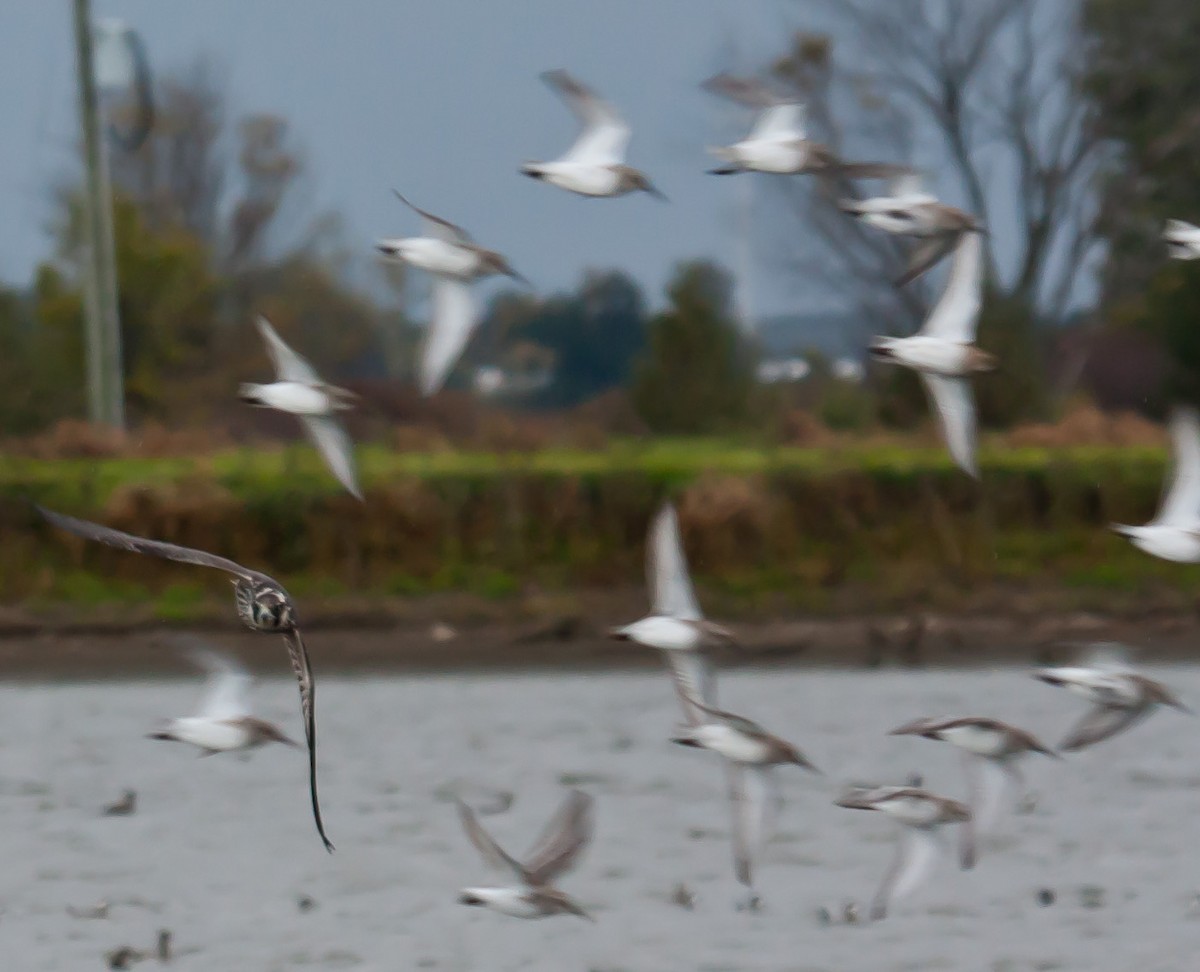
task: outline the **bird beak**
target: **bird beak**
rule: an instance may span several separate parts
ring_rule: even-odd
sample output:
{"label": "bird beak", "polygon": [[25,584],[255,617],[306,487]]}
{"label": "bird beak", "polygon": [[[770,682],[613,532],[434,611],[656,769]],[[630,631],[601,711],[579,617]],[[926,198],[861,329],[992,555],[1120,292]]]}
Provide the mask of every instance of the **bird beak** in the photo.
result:
{"label": "bird beak", "polygon": [[669,198],[653,185],[649,183],[644,186],[644,191],[656,198],[664,202],[669,202]]}
{"label": "bird beak", "polygon": [[1126,537],[1133,537],[1137,528],[1132,526],[1120,524],[1113,524],[1109,526],[1113,532]]}
{"label": "bird beak", "polygon": [[672,738],[670,742],[680,745],[695,748],[700,748],[698,742],[690,737],[682,736]]}
{"label": "bird beak", "polygon": [[627,630],[623,627],[609,628],[607,635],[611,639],[627,641],[631,640]]}
{"label": "bird beak", "polygon": [[510,267],[505,270],[505,274],[531,290],[535,289],[531,281],[523,275]]}

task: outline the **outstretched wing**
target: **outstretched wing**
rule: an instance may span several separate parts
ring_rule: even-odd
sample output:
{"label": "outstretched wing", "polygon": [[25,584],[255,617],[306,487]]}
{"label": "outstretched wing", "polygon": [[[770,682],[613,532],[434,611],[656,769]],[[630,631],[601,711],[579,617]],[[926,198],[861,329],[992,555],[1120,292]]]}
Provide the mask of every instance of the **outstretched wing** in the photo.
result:
{"label": "outstretched wing", "polygon": [[982,283],[982,233],[966,232],[958,236],[949,278],[945,291],[919,333],[951,341],[969,343],[973,341],[981,307]]}
{"label": "outstretched wing", "polygon": [[413,204],[397,190],[393,189],[395,196],[406,206],[418,214],[424,222],[426,230],[431,236],[456,244],[472,244],[472,238],[463,228],[418,207]]}
{"label": "outstretched wing", "polygon": [[729,99],[748,107],[761,109],[770,107],[780,103],[779,97],[763,83],[755,79],[737,77],[726,72],[722,72],[704,81],[700,86],[706,91]]}
{"label": "outstretched wing", "polygon": [[1172,441],[1173,469],[1170,488],[1153,523],[1173,526],[1192,527],[1200,520],[1200,422],[1196,410],[1189,408],[1176,408],[1171,414],[1170,429]]}
{"label": "outstretched wing", "polygon": [[895,286],[901,287],[916,279],[939,262],[953,249],[957,239],[957,234],[941,234],[922,241],[912,252],[906,269],[894,282]]}
{"label": "outstretched wing", "polygon": [[433,316],[428,327],[420,364],[419,384],[423,395],[431,395],[440,388],[468,341],[477,323],[474,303],[467,283],[452,278],[435,276],[433,286]]}
{"label": "outstretched wing", "polygon": [[710,721],[706,716],[706,711],[719,711],[710,708],[716,705],[716,678],[707,657],[700,651],[676,651],[661,652],[670,671],[675,689],[679,699],[685,721],[690,726],[698,726]]}
{"label": "outstretched wing", "polygon": [[1150,706],[1130,708],[1122,708],[1103,706],[1094,706],[1080,720],[1058,747],[1060,751],[1067,752],[1078,751],[1115,735],[1134,726],[1145,718],[1151,710]]}
{"label": "outstretched wing", "polygon": [[977,479],[979,475],[976,453],[976,420],[970,385],[966,379],[921,372],[921,377],[938,417],[949,452],[959,467]]}
{"label": "outstretched wing", "polygon": [[563,69],[543,72],[542,79],[563,98],[583,126],[579,136],[561,160],[599,165],[619,164],[623,161],[631,133],[628,125],[612,105],[600,98],[591,90],[576,80]]}
{"label": "outstretched wing", "polygon": [[260,315],[256,319],[255,323],[264,342],[275,369],[278,380],[312,384],[320,383],[321,379],[312,366],[285,343],[266,318]]}
{"label": "outstretched wing", "polygon": [[352,440],[338,421],[331,416],[302,415],[301,418],[307,433],[330,470],[349,493],[361,501],[363,497],[357,481]]}
{"label": "outstretched wing", "polygon": [[528,883],[535,886],[546,885],[573,866],[592,838],[594,826],[592,797],[578,790],[572,790],[525,857],[524,867]]}
{"label": "outstretched wing", "polygon": [[527,882],[527,875],[525,869],[499,846],[478,821],[472,809],[461,800],[456,798],[461,823],[468,837],[489,866],[501,870],[508,870],[521,882]]}
{"label": "outstretched wing", "polygon": [[925,881],[938,855],[938,847],[933,831],[905,826],[900,833],[895,856],[871,905],[870,915],[873,920],[883,919],[893,901],[909,893]]}
{"label": "outstretched wing", "polygon": [[246,568],[229,559],[198,550],[164,542],[150,540],[36,506],[38,513],[51,524],[83,538],[96,541],[115,548],[151,555],[178,562],[217,568],[248,580],[265,580],[278,587],[278,583],[264,574]]}
{"label": "outstretched wing", "polygon": [[781,141],[791,139],[802,140],[806,138],[805,121],[806,112],[804,104],[793,102],[772,105],[761,110],[757,117],[747,137],[751,140]]}
{"label": "outstretched wing", "polygon": [[208,673],[208,691],[200,707],[199,715],[213,719],[235,719],[250,715],[248,695],[252,680],[248,672],[231,657],[206,648],[192,647],[185,653],[198,666]]}
{"label": "outstretched wing", "polygon": [[780,801],[777,785],[768,767],[728,763],[729,789],[733,821],[732,839],[736,875],[739,882],[749,887],[753,887],[753,867],[769,837]]}
{"label": "outstretched wing", "polygon": [[964,752],[964,765],[967,773],[970,798],[970,817],[962,823],[960,833],[960,863],[963,869],[971,869],[976,862],[979,837],[988,832],[996,820],[1010,778],[1002,766],[995,761]]}
{"label": "outstretched wing", "polygon": [[306,646],[298,630],[294,628],[284,633],[284,639],[287,646],[293,670],[297,678],[299,688],[302,715],[309,757],[310,793],[313,815],[317,830],[327,850],[331,851],[335,848],[326,835],[320,811],[317,784],[315,715],[315,685]]}
{"label": "outstretched wing", "polygon": [[703,616],[697,603],[681,541],[676,511],[672,504],[665,502],[652,523],[647,553],[647,572],[654,614],[683,620],[701,620]]}

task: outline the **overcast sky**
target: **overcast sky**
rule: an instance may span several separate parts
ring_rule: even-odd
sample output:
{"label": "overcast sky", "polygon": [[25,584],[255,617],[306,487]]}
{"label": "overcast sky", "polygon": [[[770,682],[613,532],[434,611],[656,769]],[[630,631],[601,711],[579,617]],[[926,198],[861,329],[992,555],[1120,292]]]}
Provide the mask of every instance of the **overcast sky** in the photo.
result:
{"label": "overcast sky", "polygon": [[[641,281],[655,301],[677,260],[710,255],[731,262],[736,180],[707,176],[704,146],[729,133],[730,110],[698,89],[698,82],[721,67],[748,69],[783,46],[789,30],[802,26],[803,5],[792,0],[608,0],[604,2],[437,0],[206,0],[202,3],[165,3],[160,0],[94,0],[93,15],[121,17],[142,34],[153,68],[162,74],[185,69],[200,55],[211,57],[226,82],[232,116],[261,110],[285,115],[306,155],[307,213],[334,211],[345,219],[345,242],[362,253],[362,273],[371,273],[371,242],[379,236],[413,234],[419,226],[389,195],[394,185],[423,207],[462,224],[486,245],[502,250],[543,292],[573,286],[586,267],[621,267]],[[37,262],[48,255],[48,186],[55,177],[73,172],[77,125],[74,53],[69,0],[0,4],[0,72],[5,136],[0,168],[0,281],[24,286]],[[516,168],[525,159],[552,158],[565,148],[575,133],[573,118],[537,76],[551,67],[567,67],[617,105],[634,127],[629,161],[645,170],[671,200],[667,205],[643,194],[612,200],[583,199],[521,177]],[[776,274],[763,272],[754,297],[759,312],[796,310],[796,292]]]}

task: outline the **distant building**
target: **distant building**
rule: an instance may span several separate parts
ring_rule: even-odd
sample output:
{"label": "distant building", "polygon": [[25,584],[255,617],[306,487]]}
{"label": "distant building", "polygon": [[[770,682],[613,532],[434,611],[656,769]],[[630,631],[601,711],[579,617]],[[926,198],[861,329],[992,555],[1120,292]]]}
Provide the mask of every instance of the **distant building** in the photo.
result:
{"label": "distant building", "polygon": [[866,370],[861,360],[853,357],[839,357],[832,362],[831,371],[834,378],[843,381],[855,383],[861,382],[865,379]]}

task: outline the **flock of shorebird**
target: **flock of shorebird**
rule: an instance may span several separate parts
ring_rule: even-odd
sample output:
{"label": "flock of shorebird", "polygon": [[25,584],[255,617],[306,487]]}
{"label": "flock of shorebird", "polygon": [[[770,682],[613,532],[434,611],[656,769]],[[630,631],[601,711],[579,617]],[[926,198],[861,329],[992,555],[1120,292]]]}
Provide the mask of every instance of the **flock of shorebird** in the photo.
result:
{"label": "flock of shorebird", "polygon": [[[922,375],[935,405],[952,455],[963,469],[976,476],[974,412],[966,376],[992,366],[992,359],[972,345],[981,301],[982,227],[974,218],[922,191],[905,166],[843,161],[805,135],[803,104],[778,96],[761,84],[721,75],[705,83],[708,89],[759,109],[757,121],[744,141],[711,151],[722,163],[714,172],[810,173],[826,179],[893,178],[891,195],[842,202],[845,212],[887,232],[921,239],[901,282],[913,279],[949,253],[954,253],[947,289],[917,336],[880,338],[870,348],[877,357],[914,368]],[[658,650],[668,666],[684,721],[672,742],[718,754],[727,773],[736,879],[748,890],[744,906],[757,907],[753,876],[780,804],[774,769],[790,765],[818,771],[798,748],[747,718],[718,708],[711,649],[736,643],[733,632],[704,618],[691,584],[675,510],[668,502],[654,517],[646,544],[652,612],[638,621],[611,630],[612,636]],[[1017,763],[1028,753],[1059,755],[1023,730],[990,718],[922,718],[894,729],[894,733],[945,741],[965,751],[969,772],[968,803],[930,793],[916,785],[854,788],[836,801],[842,807],[882,812],[902,824],[898,853],[871,907],[872,918],[883,918],[892,899],[918,885],[934,858],[942,825],[960,823],[962,867],[975,865],[980,834],[991,826],[1008,787],[1022,785]],[[48,523],[72,534],[120,549],[223,571],[232,576],[237,615],[249,629],[282,635],[299,685],[314,822],[326,849],[332,850],[321,816],[317,787],[315,685],[296,607],[286,590],[272,577],[212,553],[136,536],[39,507]],[[426,394],[438,390],[475,326],[469,283],[496,272],[521,279],[500,254],[476,244],[464,230],[399,198],[424,220],[429,236],[380,241],[382,253],[433,273],[435,309],[420,366],[419,384]],[[552,883],[575,863],[592,836],[593,799],[573,790],[524,861],[512,857],[491,838],[467,804],[458,804],[464,830],[485,859],[512,879],[501,887],[466,887],[458,900],[522,918],[588,913]],[[543,76],[581,118],[583,130],[568,152],[555,161],[526,163],[522,173],[586,196],[618,196],[635,190],[659,193],[646,177],[623,161],[631,132],[616,110],[561,70]],[[275,383],[242,385],[242,400],[297,415],[338,480],[361,500],[351,445],[333,416],[351,405],[353,394],[330,385],[261,318],[256,322],[276,370]],[[1136,724],[1159,705],[1185,708],[1169,691],[1113,655],[1077,666],[1041,669],[1035,677],[1085,697],[1091,708],[1058,747],[1066,753],[1094,744]],[[198,714],[169,721],[152,738],[185,742],[209,753],[246,750],[271,742],[297,745],[277,727],[250,714],[246,674],[225,658],[193,650],[194,659],[211,674],[212,687]],[[1150,554],[1176,561],[1200,562],[1200,422],[1192,411],[1178,410],[1172,418],[1175,476],[1160,513],[1149,525],[1114,527]],[[1167,230],[1173,256],[1200,257],[1200,229],[1173,222]]]}

